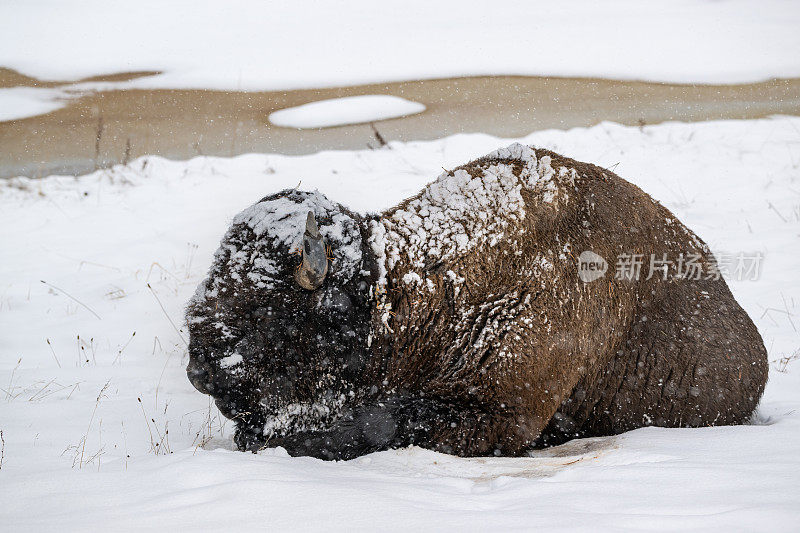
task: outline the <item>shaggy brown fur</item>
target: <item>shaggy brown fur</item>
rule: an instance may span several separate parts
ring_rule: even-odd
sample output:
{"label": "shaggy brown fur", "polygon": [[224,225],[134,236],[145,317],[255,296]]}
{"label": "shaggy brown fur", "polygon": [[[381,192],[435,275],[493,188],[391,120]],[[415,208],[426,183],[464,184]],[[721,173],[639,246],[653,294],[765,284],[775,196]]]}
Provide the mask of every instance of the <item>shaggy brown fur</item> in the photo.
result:
{"label": "shaggy brown fur", "polygon": [[[277,404],[256,417],[253,400],[240,401],[232,417],[239,413],[239,445],[252,450],[264,445],[284,445],[292,454],[345,459],[380,449],[411,444],[465,456],[493,454],[520,455],[533,446],[556,444],[573,437],[609,435],[644,426],[691,427],[746,423],[760,399],[767,379],[766,351],[759,333],[720,277],[677,278],[677,264],[668,265],[667,277],[658,270],[648,280],[650,257],[675,259],[697,254],[704,274],[715,271],[716,262],[703,242],[642,190],[607,170],[535,148],[536,160],[548,162],[555,173],[533,185],[521,178],[526,163],[513,157],[482,158],[458,168],[483,181],[490,167],[511,167],[520,184],[525,216],[502,220],[501,240],[466,235],[476,246],[440,256],[399,252],[381,280],[375,270],[386,258],[372,256],[365,260],[374,297],[366,301],[372,318],[359,371],[347,379],[350,397],[335,415],[318,416],[315,423],[289,425],[281,434],[263,435],[262,427]],[[236,394],[237,380],[218,378],[220,349],[210,349],[212,332],[193,326],[190,377],[197,387],[229,402]],[[587,249],[609,260],[609,272],[599,280],[585,283],[578,278],[577,256]],[[363,235],[368,224],[384,224],[388,243],[403,220],[395,216],[421,198],[424,192],[370,221],[358,220]],[[614,260],[624,254],[644,254],[640,279],[616,279]],[[190,306],[190,320],[228,303],[213,300]],[[353,370],[353,361],[342,366],[305,369],[307,377]],[[275,373],[276,364],[256,363],[251,375]],[[321,393],[317,389],[291,401],[314,401]],[[292,298],[304,297],[302,289],[292,287]]]}
{"label": "shaggy brown fur", "polygon": [[[660,272],[647,281],[648,261],[643,264],[640,280],[613,279],[613,270],[602,279],[587,284],[578,279],[575,255],[588,249],[611,261],[621,254],[643,254],[647,259],[696,254],[702,257],[703,273],[713,271],[716,262],[702,241],[643,191],[609,171],[536,148],[537,158],[550,157],[561,189],[570,195],[570,202],[543,203],[540,192],[523,189],[527,215],[506,237],[502,246],[484,246],[450,264],[420,273],[435,281],[437,290],[424,299],[401,284],[389,292],[395,314],[386,355],[380,359],[392,388],[418,391],[451,405],[467,401],[475,417],[475,425],[439,428],[435,447],[467,455],[480,455],[496,451],[516,456],[535,443],[557,443],[575,436],[595,436],[613,434],[648,425],[675,427],[738,424],[749,419],[762,393],[767,379],[766,353],[761,337],[722,279],[675,279],[674,264],[665,282]],[[475,177],[492,164],[516,165],[514,160],[480,159],[462,167]],[[456,297],[446,269],[465,279]],[[538,257],[549,257],[555,266],[551,272],[531,263]],[[401,280],[410,266],[400,263],[388,277]],[[576,170],[575,180],[557,173],[561,167]],[[568,261],[553,258],[569,242]]]}

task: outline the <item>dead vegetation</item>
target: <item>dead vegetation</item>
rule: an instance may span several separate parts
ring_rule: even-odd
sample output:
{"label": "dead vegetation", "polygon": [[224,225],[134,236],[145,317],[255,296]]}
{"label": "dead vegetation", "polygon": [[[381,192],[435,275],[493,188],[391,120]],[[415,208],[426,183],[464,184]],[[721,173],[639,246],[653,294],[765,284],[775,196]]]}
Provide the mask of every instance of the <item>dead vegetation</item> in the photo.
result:
{"label": "dead vegetation", "polygon": [[110,380],[103,385],[97,396],[86,431],[77,444],[68,446],[61,455],[71,453],[72,457],[72,468],[76,466],[80,469],[87,465],[92,463],[97,459],[98,470],[100,466],[100,458],[105,452],[104,446],[102,446],[102,418],[99,422],[99,447],[92,455],[87,455],[86,450],[86,446],[101,400],[107,397],[106,392],[110,384]]}
{"label": "dead vegetation", "polygon": [[[137,397],[138,402],[148,431],[150,443],[150,452],[157,456],[160,455],[167,455],[172,453],[169,442],[169,420],[163,422],[163,430],[160,428],[154,417],[148,417],[143,404],[141,397]],[[164,415],[166,415],[169,403],[165,403]]]}
{"label": "dead vegetation", "polygon": [[[369,125],[372,130],[374,137],[378,144],[377,147],[378,148],[389,147],[388,143],[383,136],[376,127],[374,123],[370,122]],[[373,150],[377,148],[367,142],[367,147]]]}
{"label": "dead vegetation", "polygon": [[788,368],[791,363],[800,359],[800,347],[792,353],[781,357],[777,359],[772,361],[775,369],[779,372],[784,373],[788,373]]}

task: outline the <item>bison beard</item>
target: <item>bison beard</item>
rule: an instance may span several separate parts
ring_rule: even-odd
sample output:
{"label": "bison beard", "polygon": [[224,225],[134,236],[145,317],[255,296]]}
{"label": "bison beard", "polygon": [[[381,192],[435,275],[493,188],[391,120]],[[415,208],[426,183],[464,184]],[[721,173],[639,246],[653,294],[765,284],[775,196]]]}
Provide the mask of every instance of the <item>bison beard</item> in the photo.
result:
{"label": "bison beard", "polygon": [[664,274],[617,279],[612,273],[586,283],[578,277],[577,255],[586,250],[612,261],[621,254],[642,254],[659,258],[695,255],[706,273],[717,266],[705,244],[649,195],[609,171],[541,149],[512,145],[440,176],[416,196],[379,215],[362,217],[316,193],[285,191],[267,197],[237,216],[226,234],[209,273],[189,305],[187,316],[191,335],[187,373],[195,388],[214,397],[222,414],[236,421],[236,443],[243,451],[283,445],[290,454],[344,460],[377,450],[412,445],[459,455],[519,455],[536,446],[556,444],[575,437],[609,435],[644,426],[691,427],[747,422],[759,400],[767,378],[766,350],[754,325],[732,296],[724,280],[712,276],[680,277],[673,263]]}

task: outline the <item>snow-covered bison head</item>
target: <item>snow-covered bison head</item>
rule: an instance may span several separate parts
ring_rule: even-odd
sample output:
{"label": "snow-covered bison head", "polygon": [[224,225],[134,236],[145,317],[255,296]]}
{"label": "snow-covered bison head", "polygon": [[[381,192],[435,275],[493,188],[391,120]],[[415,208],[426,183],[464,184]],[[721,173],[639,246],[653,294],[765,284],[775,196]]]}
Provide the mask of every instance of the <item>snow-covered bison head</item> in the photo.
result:
{"label": "snow-covered bison head", "polygon": [[268,196],[238,215],[223,240],[210,272],[189,305],[188,318],[191,331],[189,378],[197,389],[214,397],[222,414],[238,422],[238,446],[246,448],[263,443],[266,437],[318,426],[331,421],[354,388],[353,379],[363,371],[368,349],[370,273],[360,217],[333,203],[320,194],[289,190]]}
{"label": "snow-covered bison head", "polygon": [[[755,326],[731,295],[706,244],[644,192],[609,171],[544,150],[515,144],[445,173],[412,198],[376,216],[360,217],[316,193],[285,191],[265,198],[237,216],[223,239],[208,276],[189,305],[190,347],[189,378],[197,389],[214,397],[222,413],[237,422],[236,442],[242,450],[281,445],[292,454],[344,459],[373,451],[412,444],[459,455],[520,455],[532,446],[554,444],[574,437],[612,434],[647,425],[684,427],[746,422],[762,394],[767,375],[766,352]],[[580,256],[614,265],[625,258],[659,258],[657,275],[645,265],[617,276],[604,268],[591,276],[580,275]],[[690,275],[684,269],[688,257],[696,268]]]}

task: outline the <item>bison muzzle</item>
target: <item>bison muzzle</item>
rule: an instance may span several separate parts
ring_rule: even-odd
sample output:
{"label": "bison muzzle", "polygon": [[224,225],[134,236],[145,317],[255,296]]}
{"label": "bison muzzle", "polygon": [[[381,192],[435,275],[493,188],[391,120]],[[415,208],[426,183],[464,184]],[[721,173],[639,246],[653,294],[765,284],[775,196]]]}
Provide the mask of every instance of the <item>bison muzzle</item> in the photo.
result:
{"label": "bison muzzle", "polygon": [[[557,444],[574,437],[611,435],[644,426],[693,427],[747,422],[760,398],[767,378],[766,348],[754,324],[734,299],[705,243],[644,192],[607,170],[547,151],[514,144],[441,175],[414,197],[379,215],[358,215],[318,194],[287,190],[267,197],[236,216],[186,313],[191,334],[187,375],[197,389],[214,397],[221,412],[236,423],[235,442],[242,451],[282,445],[290,454],[345,460],[377,450],[413,445],[462,456],[522,454],[533,447]],[[619,257],[648,258],[641,271],[613,272]],[[650,257],[660,267],[648,269]]]}

